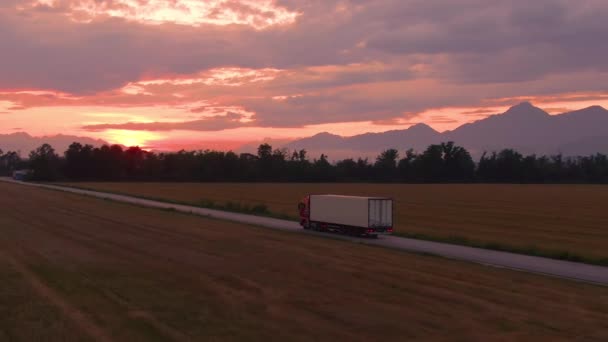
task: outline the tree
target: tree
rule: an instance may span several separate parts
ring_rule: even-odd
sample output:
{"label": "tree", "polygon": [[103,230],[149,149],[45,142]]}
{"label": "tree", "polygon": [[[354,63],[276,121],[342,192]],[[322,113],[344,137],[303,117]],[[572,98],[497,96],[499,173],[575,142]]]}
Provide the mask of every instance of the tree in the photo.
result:
{"label": "tree", "polygon": [[398,151],[395,149],[388,149],[384,151],[377,157],[375,166],[381,169],[387,170],[391,170],[397,168],[397,162],[399,155]]}
{"label": "tree", "polygon": [[311,165],[306,156],[307,152],[303,149],[298,151],[294,150],[290,159],[290,160],[284,163],[284,173],[282,179],[290,181],[310,181],[310,167]]}
{"label": "tree", "polygon": [[266,180],[275,181],[283,181],[288,180],[289,176],[286,172],[287,162],[287,157],[288,153],[286,149],[274,149],[272,152],[271,159],[270,168],[266,174]]}
{"label": "tree", "polygon": [[522,182],[523,178],[522,176],[523,156],[518,152],[512,149],[504,149],[497,154],[496,159],[496,164],[495,168],[496,180],[500,182],[505,182],[509,183],[516,182]]}
{"label": "tree", "polygon": [[358,176],[358,166],[356,161],[352,159],[346,159],[336,162],[336,174],[338,178],[342,181],[355,181],[360,180]]}
{"label": "tree", "polygon": [[473,181],[475,174],[475,165],[468,151],[462,147],[457,146],[452,142],[449,142],[436,145],[430,145],[420,156],[416,157],[409,167],[413,167],[418,177],[425,182],[469,182]]}
{"label": "tree", "polygon": [[18,153],[13,151],[9,151],[5,153],[1,153],[0,149],[0,176],[11,176],[13,172],[22,166],[23,162],[21,158]]}
{"label": "tree", "polygon": [[266,143],[259,145],[258,150],[258,177],[264,180],[271,179],[272,175],[272,167],[273,161],[272,150],[272,146]]}
{"label": "tree", "polygon": [[416,170],[414,165],[418,156],[414,151],[414,150],[410,148],[406,151],[404,159],[399,160],[398,167],[397,165],[399,175],[401,180],[407,182],[414,182],[417,178]]}
{"label": "tree", "polygon": [[448,142],[446,143],[442,143],[444,165],[442,178],[443,181],[452,182],[469,182],[474,179],[475,171],[475,164],[469,152],[461,146],[455,146],[453,142]]}
{"label": "tree", "polygon": [[8,171],[5,164],[4,157],[4,153],[2,149],[0,149],[0,176],[4,176],[8,175]]}
{"label": "tree", "polygon": [[307,162],[307,151],[304,149],[302,149],[298,151],[298,158],[300,162]]}
{"label": "tree", "polygon": [[443,149],[441,145],[430,145],[415,161],[414,167],[416,168],[416,173],[420,176],[422,181],[427,182],[437,182],[441,181],[441,177],[443,173]]}
{"label": "tree", "polygon": [[82,163],[81,152],[83,146],[77,142],[73,142],[64,153],[65,159],[65,164],[64,168],[66,176],[71,179],[82,179],[84,176],[82,168],[83,167]]}
{"label": "tree", "polygon": [[266,143],[259,145],[257,154],[259,159],[262,160],[270,160],[272,155],[272,146]]}
{"label": "tree", "polygon": [[385,181],[391,181],[396,180],[397,170],[397,166],[399,155],[398,151],[395,149],[387,149],[380,154],[377,158],[374,166],[377,172],[377,179]]}
{"label": "tree", "polygon": [[31,176],[33,180],[42,181],[54,181],[59,179],[61,175],[60,170],[60,160],[54,149],[48,144],[43,144],[35,150],[30,153],[29,157],[29,161],[32,172]]}
{"label": "tree", "polygon": [[332,172],[332,166],[329,162],[325,154],[321,154],[320,158],[318,160],[314,160],[312,167],[313,171],[312,172],[313,175],[312,180],[317,181],[332,181],[334,178]]}
{"label": "tree", "polygon": [[143,178],[144,172],[143,168],[146,157],[146,152],[139,147],[130,147],[124,151],[124,157],[125,173],[124,171],[126,177],[131,180],[140,180]]}
{"label": "tree", "polygon": [[68,148],[64,154],[65,158],[64,172],[67,177],[71,179],[83,180],[84,179],[91,179],[95,178],[94,169],[94,162],[93,155],[94,147],[91,145],[81,145],[80,143],[74,142]]}
{"label": "tree", "polygon": [[295,150],[294,150],[291,156],[290,162],[291,161],[297,161],[299,158],[298,152]]}

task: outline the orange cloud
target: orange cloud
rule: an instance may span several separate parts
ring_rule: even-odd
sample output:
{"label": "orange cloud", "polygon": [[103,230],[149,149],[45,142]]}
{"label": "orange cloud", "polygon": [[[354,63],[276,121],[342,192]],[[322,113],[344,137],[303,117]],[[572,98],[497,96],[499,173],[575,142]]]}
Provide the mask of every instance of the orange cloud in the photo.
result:
{"label": "orange cloud", "polygon": [[216,68],[186,77],[178,77],[159,79],[152,79],[129,83],[129,85],[139,86],[160,85],[171,85],[175,86],[184,85],[202,84],[210,86],[225,86],[232,87],[241,86],[245,84],[269,81],[274,80],[282,70],[270,68],[259,69],[255,69],[231,67],[225,68]]}
{"label": "orange cloud", "polygon": [[132,122],[112,124],[102,124],[86,125],[82,127],[84,130],[91,131],[118,130],[141,131],[169,131],[178,130],[201,131],[220,131],[240,127],[251,126],[253,123],[250,112],[245,114],[234,112],[228,112],[224,114],[205,117],[196,120],[180,122]]}
{"label": "orange cloud", "polygon": [[272,0],[177,0],[82,0],[75,1],[49,0],[35,0],[27,6],[21,6],[22,10],[43,7],[63,9],[70,18],[77,22],[88,23],[100,17],[115,17],[147,24],[160,24],[169,23],[193,26],[198,26],[206,24],[217,25],[247,25],[259,30],[274,26],[293,24],[300,14],[279,6]]}

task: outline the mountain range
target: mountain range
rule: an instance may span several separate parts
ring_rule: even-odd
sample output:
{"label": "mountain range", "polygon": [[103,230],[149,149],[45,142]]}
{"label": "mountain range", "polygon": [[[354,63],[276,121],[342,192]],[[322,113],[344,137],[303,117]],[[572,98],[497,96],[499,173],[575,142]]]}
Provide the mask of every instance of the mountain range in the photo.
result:
{"label": "mountain range", "polygon": [[50,144],[58,154],[62,155],[72,143],[76,141],[82,144],[89,144],[95,146],[100,146],[107,143],[105,141],[98,139],[60,134],[53,136],[34,137],[24,132],[16,132],[18,133],[6,134],[0,134],[0,147],[4,152],[11,151],[19,152],[22,157],[27,157],[30,151],[34,150],[43,144],[46,143]]}
{"label": "mountain range", "polygon": [[[512,107],[505,112],[463,125],[451,131],[439,132],[425,124],[418,124],[402,130],[393,130],[381,133],[369,133],[348,137],[344,137],[325,132],[309,137],[291,141],[266,139],[275,147],[282,147],[291,150],[306,149],[310,157],[317,157],[322,153],[328,155],[331,160],[362,157],[374,158],[382,151],[389,148],[398,149],[403,156],[404,151],[411,148],[419,152],[424,150],[428,145],[450,141],[466,148],[477,159],[484,151],[491,152],[511,147],[524,154],[550,155],[560,153],[564,155],[587,155],[597,153],[608,154],[608,111],[598,105],[557,115],[551,115],[527,102]],[[4,151],[20,151],[22,156],[27,156],[30,151],[45,143],[50,143],[60,155],[73,141],[98,146],[107,143],[103,140],[67,135],[61,135],[42,137],[35,137],[23,132],[8,134],[0,134],[0,148]],[[242,146],[237,152],[255,153],[259,142]]]}
{"label": "mountain range", "polygon": [[288,143],[284,147],[290,150],[297,149],[306,149],[312,157],[324,153],[332,159],[340,159],[350,157],[373,157],[383,150],[390,148],[395,148],[402,152],[411,148],[417,151],[423,151],[429,144],[451,141],[466,148],[477,159],[484,151],[491,152],[511,147],[524,154],[542,154],[587,155],[597,153],[608,153],[608,111],[598,105],[558,115],[551,115],[527,102],[512,107],[504,113],[493,115],[477,121],[463,125],[451,131],[439,132],[425,124],[417,124],[403,130],[394,130],[381,133],[370,133],[348,137],[344,137],[324,132],[313,136]]}

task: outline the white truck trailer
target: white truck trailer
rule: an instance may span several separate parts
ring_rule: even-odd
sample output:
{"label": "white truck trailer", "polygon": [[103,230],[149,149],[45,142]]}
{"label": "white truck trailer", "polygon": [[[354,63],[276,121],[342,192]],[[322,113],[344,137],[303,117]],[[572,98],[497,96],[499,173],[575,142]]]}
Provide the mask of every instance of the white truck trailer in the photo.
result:
{"label": "white truck trailer", "polygon": [[332,195],[308,195],[300,202],[298,206],[300,213],[300,223],[304,229],[335,232],[352,235],[377,237],[378,234],[391,234],[393,231],[393,200],[389,198],[379,197],[367,197]]}

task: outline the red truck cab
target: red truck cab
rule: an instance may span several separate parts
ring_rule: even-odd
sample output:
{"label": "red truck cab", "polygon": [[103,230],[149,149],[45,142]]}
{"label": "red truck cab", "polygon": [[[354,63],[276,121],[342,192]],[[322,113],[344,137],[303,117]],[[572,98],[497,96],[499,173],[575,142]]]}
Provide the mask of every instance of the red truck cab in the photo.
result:
{"label": "red truck cab", "polygon": [[301,226],[306,228],[309,226],[310,216],[310,196],[305,196],[300,202],[298,205],[299,214],[300,218],[300,224]]}

